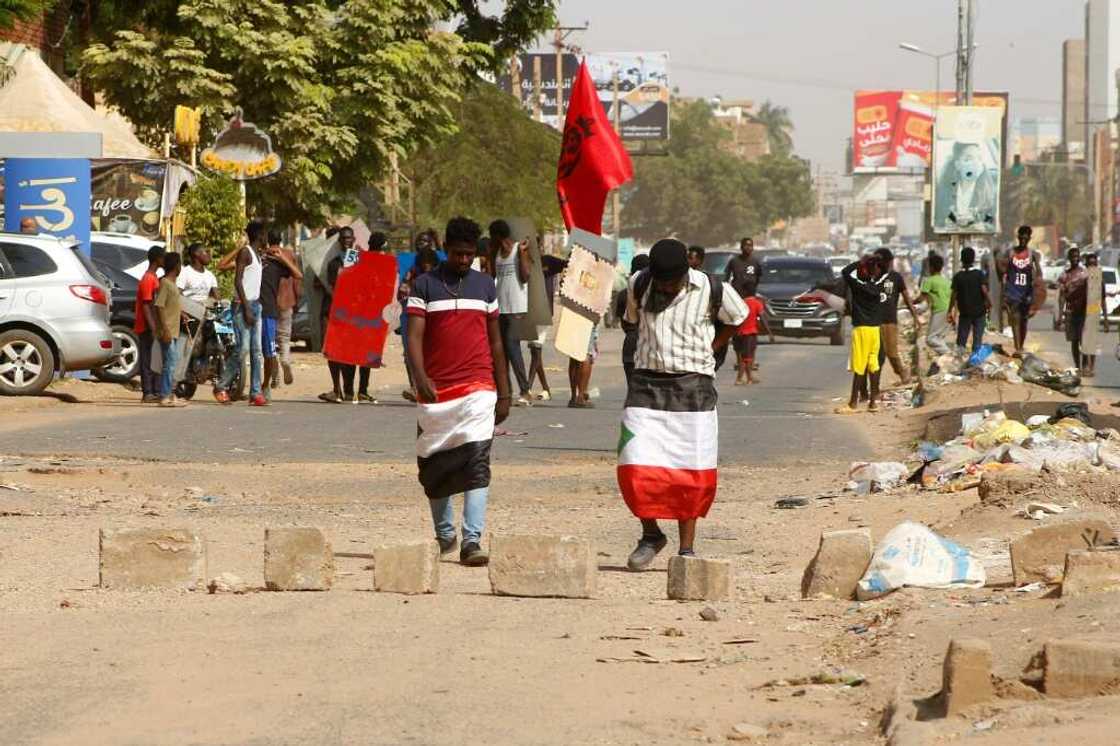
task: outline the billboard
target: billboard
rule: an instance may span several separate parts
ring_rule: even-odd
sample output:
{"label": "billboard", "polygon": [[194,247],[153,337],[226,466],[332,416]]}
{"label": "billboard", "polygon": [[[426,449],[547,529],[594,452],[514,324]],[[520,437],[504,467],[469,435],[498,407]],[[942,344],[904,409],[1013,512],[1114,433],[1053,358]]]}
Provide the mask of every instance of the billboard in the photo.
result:
{"label": "billboard", "polygon": [[998,218],[1002,144],[1001,112],[993,107],[942,107],[937,113],[933,151],[933,181],[932,230],[938,234],[995,234],[998,230]]}
{"label": "billboard", "polygon": [[[669,138],[669,113],[670,91],[668,75],[669,57],[668,52],[608,52],[584,56],[600,100],[613,123],[614,119],[614,75],[618,75],[620,135],[624,141],[663,141]],[[563,126],[557,119],[557,56],[552,53],[521,54],[515,61],[517,68],[517,98],[531,115],[539,108],[542,121],[559,130]],[[572,86],[580,65],[580,57],[566,53],[562,58],[561,86],[565,103],[570,100]],[[513,94],[514,76],[506,73],[498,82],[507,93]],[[535,91],[534,65],[539,65],[540,73],[539,91]]]}
{"label": "billboard", "polygon": [[47,158],[10,158],[5,161],[4,219],[6,231],[19,232],[21,219],[28,218],[34,219],[37,231],[78,243],[85,253],[89,254],[90,222],[87,207],[90,203],[90,163],[89,159]]}
{"label": "billboard", "polygon": [[[935,113],[940,107],[954,106],[956,102],[955,92],[942,92],[938,95],[931,91],[897,90],[893,91],[857,91],[855,95],[852,147],[852,173],[921,173],[930,166],[933,141],[933,125]],[[1008,93],[982,92],[973,94],[972,106],[998,109],[1001,117],[1001,143],[1006,140]],[[998,163],[1004,161],[1001,153]]]}
{"label": "billboard", "polygon": [[167,162],[126,159],[105,159],[96,161],[91,168],[91,222],[92,230],[135,234],[155,239],[159,237],[163,194],[167,170]]}

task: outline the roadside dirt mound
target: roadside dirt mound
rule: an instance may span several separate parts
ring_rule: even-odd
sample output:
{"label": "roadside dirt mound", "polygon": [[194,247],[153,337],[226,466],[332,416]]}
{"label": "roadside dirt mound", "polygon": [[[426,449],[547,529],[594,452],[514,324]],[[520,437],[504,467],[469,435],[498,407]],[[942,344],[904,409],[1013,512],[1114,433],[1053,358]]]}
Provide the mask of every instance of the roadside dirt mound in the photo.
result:
{"label": "roadside dirt mound", "polygon": [[981,502],[986,505],[1010,507],[1029,501],[1051,502],[1066,506],[1076,503],[1082,507],[1092,504],[1120,511],[1120,474],[1109,472],[1092,472],[1059,474],[1046,472],[1035,473],[1025,469],[1009,469],[1002,472],[987,474],[982,480],[978,490]]}

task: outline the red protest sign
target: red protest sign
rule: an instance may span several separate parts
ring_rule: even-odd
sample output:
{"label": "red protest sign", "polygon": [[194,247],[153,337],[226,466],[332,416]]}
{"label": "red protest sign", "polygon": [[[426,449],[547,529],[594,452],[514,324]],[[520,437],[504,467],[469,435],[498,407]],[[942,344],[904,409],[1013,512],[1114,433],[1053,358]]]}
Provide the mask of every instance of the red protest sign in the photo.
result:
{"label": "red protest sign", "polygon": [[325,357],[332,361],[370,367],[380,367],[388,332],[399,322],[400,308],[396,301],[397,263],[394,256],[373,252],[361,252],[356,264],[340,271],[336,282],[323,351]]}

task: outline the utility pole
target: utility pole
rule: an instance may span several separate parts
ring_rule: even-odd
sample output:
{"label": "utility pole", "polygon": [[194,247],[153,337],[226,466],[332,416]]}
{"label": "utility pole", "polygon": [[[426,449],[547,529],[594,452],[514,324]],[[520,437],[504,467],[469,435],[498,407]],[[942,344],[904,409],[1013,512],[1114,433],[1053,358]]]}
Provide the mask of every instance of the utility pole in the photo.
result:
{"label": "utility pole", "polygon": [[518,55],[514,55],[510,61],[511,90],[515,99],[520,104],[522,103],[521,78],[521,70],[520,59]]}
{"label": "utility pole", "polygon": [[[974,0],[958,0],[957,19],[956,75],[955,98],[955,106],[971,106],[972,98],[973,67],[972,63],[975,11]],[[950,267],[954,274],[959,268],[959,252],[961,244],[961,235],[953,234],[951,241]]]}
{"label": "utility pole", "polygon": [[[613,125],[620,139],[622,135],[621,126],[619,90],[619,76],[617,66],[612,75],[613,99]],[[612,201],[613,225],[616,240],[621,239],[621,208],[620,189],[616,187],[613,191]]]}
{"label": "utility pole", "polygon": [[542,90],[542,69],[540,56],[534,55],[533,58],[532,81],[533,89],[533,117],[535,121],[542,122],[542,104],[541,100]]}
{"label": "utility pole", "polygon": [[558,25],[552,29],[554,33],[553,46],[555,51],[556,61],[555,79],[556,87],[556,111],[558,128],[563,130],[564,124],[564,96],[563,87],[564,81],[563,62],[564,52],[567,47],[566,40],[571,33],[578,31],[586,31],[589,27],[589,23],[585,22],[583,26],[562,26]]}

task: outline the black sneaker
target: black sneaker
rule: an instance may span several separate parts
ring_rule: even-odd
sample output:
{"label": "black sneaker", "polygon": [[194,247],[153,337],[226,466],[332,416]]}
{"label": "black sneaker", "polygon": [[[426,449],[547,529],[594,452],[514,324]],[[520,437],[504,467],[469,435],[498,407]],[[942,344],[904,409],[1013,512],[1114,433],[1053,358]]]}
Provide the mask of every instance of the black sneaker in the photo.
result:
{"label": "black sneaker", "polygon": [[473,541],[464,543],[460,552],[460,563],[466,566],[483,566],[488,564],[489,558],[488,553],[484,551],[478,543]]}
{"label": "black sneaker", "polygon": [[458,547],[458,539],[455,535],[446,539],[437,537],[437,541],[439,545],[441,556],[445,556],[454,552]]}
{"label": "black sneaker", "polygon": [[656,537],[648,537],[644,536],[640,539],[636,548],[630,555],[627,562],[628,569],[635,572],[646,569],[652,562],[656,556],[667,545],[667,537],[663,534]]}

